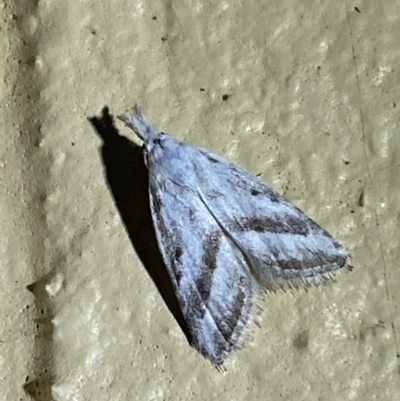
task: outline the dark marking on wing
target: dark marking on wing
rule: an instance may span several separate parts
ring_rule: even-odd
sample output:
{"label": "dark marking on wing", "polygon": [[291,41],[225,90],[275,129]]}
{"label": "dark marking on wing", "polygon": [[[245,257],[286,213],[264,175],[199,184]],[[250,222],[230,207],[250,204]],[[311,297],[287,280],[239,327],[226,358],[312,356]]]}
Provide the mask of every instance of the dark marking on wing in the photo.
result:
{"label": "dark marking on wing", "polygon": [[334,247],[337,250],[341,250],[343,249],[342,245],[337,242],[331,237],[329,233],[326,233],[327,236],[332,239]]}
{"label": "dark marking on wing", "polygon": [[[252,305],[251,298],[246,297],[246,289],[250,285],[248,277],[240,276],[238,280],[242,286],[235,287],[234,291],[238,291],[232,303],[229,303],[229,307],[224,310],[220,310],[220,314],[224,318],[220,321],[215,321],[219,331],[225,340],[224,348],[223,349],[229,352],[236,348],[247,322]],[[220,304],[220,308],[224,308],[224,304]],[[238,327],[240,322],[242,323],[241,327]]]}
{"label": "dark marking on wing", "polygon": [[226,322],[224,322],[224,326],[221,330],[223,334],[227,341],[232,342],[232,336],[237,326],[241,316],[245,311],[243,307],[245,302],[245,297],[246,297],[245,293],[242,288],[238,287],[238,293],[234,301],[233,305],[231,305],[230,310],[231,311],[229,315],[226,315]]}
{"label": "dark marking on wing", "polygon": [[[181,258],[183,254],[183,250],[181,246],[176,244],[176,240],[174,240],[172,236],[164,236],[165,245],[165,249],[172,250],[167,254],[170,261],[170,265],[174,267],[171,278],[173,282],[179,286],[183,274],[181,266]],[[153,208],[156,212],[156,223],[160,228],[161,231],[166,233],[170,231],[174,232],[178,231],[172,222],[169,227],[169,229],[164,220],[162,211],[163,205],[160,197],[153,195],[151,199],[153,203]]]}
{"label": "dark marking on wing", "polygon": [[281,224],[285,224],[285,229],[288,225],[290,231],[284,231],[286,232],[297,235],[307,236],[309,234],[310,228],[311,226],[312,228],[319,227],[312,220],[307,218],[305,219],[300,219],[291,215],[283,215],[281,219]]}
{"label": "dark marking on wing", "polygon": [[175,260],[178,262],[180,262],[180,259],[183,253],[183,251],[181,247],[180,246],[176,246],[175,251]]}
{"label": "dark marking on wing", "polygon": [[275,220],[265,217],[242,217],[241,221],[243,225],[248,231],[263,232],[267,231],[276,233],[282,229],[283,228],[279,226]]}
{"label": "dark marking on wing", "polygon": [[212,273],[207,272],[203,272],[196,280],[195,284],[202,300],[206,303],[208,302],[211,290],[212,282]]}
{"label": "dark marking on wing", "polygon": [[254,196],[262,195],[263,193],[260,191],[256,189],[252,188],[250,191],[251,195]]}
{"label": "dark marking on wing", "polygon": [[223,195],[222,193],[217,190],[213,189],[212,189],[209,194],[209,196],[211,199],[215,199],[219,197],[222,197]]}
{"label": "dark marking on wing", "polygon": [[204,316],[207,308],[200,295],[199,294],[198,289],[194,283],[191,291],[188,292],[188,296],[184,300],[184,304],[182,308],[185,315],[190,320],[196,321],[198,319],[202,319]]}
{"label": "dark marking on wing", "polygon": [[173,263],[172,263],[175,267],[175,272],[176,280],[179,286],[179,284],[183,274],[180,267],[181,263],[181,256],[183,255],[183,251],[181,247],[179,246],[175,246],[175,248],[172,253],[173,255]]}
{"label": "dark marking on wing", "polygon": [[215,231],[210,233],[208,237],[204,242],[203,247],[203,255],[201,263],[201,269],[199,277],[196,280],[196,286],[199,292],[204,303],[207,303],[210,295],[211,290],[214,271],[217,267],[217,256],[219,249],[220,245],[221,231]]}
{"label": "dark marking on wing", "polygon": [[241,169],[234,165],[229,171],[230,173],[227,179],[232,187],[241,189],[245,191],[249,191],[252,196],[266,196],[270,201],[275,203],[284,201],[286,202],[285,198],[266,185],[263,181],[253,178],[256,177],[249,172],[245,170]]}
{"label": "dark marking on wing", "polygon": [[202,264],[208,271],[212,271],[217,268],[217,255],[220,245],[220,240],[222,233],[220,230],[210,233],[209,237],[205,241],[203,247],[204,252],[202,260]]}
{"label": "dark marking on wing", "polygon": [[176,280],[179,286],[183,273],[182,275],[182,271],[180,269],[176,268],[175,270],[175,274]]}
{"label": "dark marking on wing", "polygon": [[283,216],[277,216],[273,218],[263,216],[241,217],[232,228],[233,230],[244,231],[254,231],[259,233],[268,232],[276,234],[281,234],[290,233],[290,234],[306,236],[309,232],[309,225],[307,221],[303,221],[289,215],[285,215]]}
{"label": "dark marking on wing", "polygon": [[253,196],[266,196],[271,202],[276,203],[282,201],[284,198],[270,188],[265,185],[261,185],[257,188],[254,188],[254,187],[250,189],[250,194]]}
{"label": "dark marking on wing", "polygon": [[346,266],[347,257],[343,255],[344,256],[332,255],[327,255],[324,253],[315,253],[312,257],[299,260],[299,259],[294,258],[286,260],[277,260],[279,267],[283,270],[300,270],[311,269],[320,266],[334,265],[340,268]]}
{"label": "dark marking on wing", "polygon": [[205,153],[206,158],[211,162],[214,163],[220,163],[220,161],[216,159],[211,155],[207,152],[208,153]]}
{"label": "dark marking on wing", "polygon": [[[223,365],[223,360],[222,356],[225,352],[229,353],[236,348],[238,341],[241,337],[242,332],[245,326],[245,321],[241,330],[234,332],[237,328],[239,321],[247,318],[242,316],[247,316],[249,308],[247,308],[245,304],[246,302],[244,290],[240,289],[231,308],[223,313],[224,320],[220,321],[213,319],[218,330],[214,332],[213,340],[214,346],[216,352],[213,356],[213,363],[217,365]],[[200,351],[209,358],[210,357],[205,350],[205,353]],[[251,307],[251,302],[247,304]]]}

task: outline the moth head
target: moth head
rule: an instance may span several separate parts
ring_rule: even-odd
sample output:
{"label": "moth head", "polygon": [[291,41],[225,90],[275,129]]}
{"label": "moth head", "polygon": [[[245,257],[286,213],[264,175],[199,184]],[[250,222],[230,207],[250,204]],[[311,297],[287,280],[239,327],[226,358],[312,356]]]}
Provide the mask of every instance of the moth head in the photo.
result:
{"label": "moth head", "polygon": [[163,157],[163,151],[166,149],[170,150],[177,146],[177,141],[172,140],[170,136],[160,131],[156,128],[149,124],[141,110],[136,104],[130,114],[122,115],[118,116],[119,119],[123,121],[126,125],[133,130],[136,134],[144,142],[143,149],[147,167],[149,163],[149,159],[158,160]]}
{"label": "moth head", "polygon": [[158,130],[150,124],[149,124],[141,110],[136,104],[130,114],[120,115],[117,117],[127,125],[130,128],[134,131],[139,138],[145,142],[146,148],[149,152],[154,140],[161,137],[163,134]]}

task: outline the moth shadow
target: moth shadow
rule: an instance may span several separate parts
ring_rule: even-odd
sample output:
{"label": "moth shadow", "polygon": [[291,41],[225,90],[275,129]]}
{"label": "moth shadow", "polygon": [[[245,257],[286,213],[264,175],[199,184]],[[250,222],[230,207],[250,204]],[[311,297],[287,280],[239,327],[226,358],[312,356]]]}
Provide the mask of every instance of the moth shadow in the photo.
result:
{"label": "moth shadow", "polygon": [[117,207],[134,248],[161,295],[164,301],[191,344],[191,337],[181,311],[170,279],[158,247],[151,216],[148,191],[148,170],[144,163],[142,148],[125,137],[121,136],[114,125],[113,119],[109,112],[108,107],[103,107],[101,118],[95,116],[88,119],[103,141],[101,151],[106,177]]}

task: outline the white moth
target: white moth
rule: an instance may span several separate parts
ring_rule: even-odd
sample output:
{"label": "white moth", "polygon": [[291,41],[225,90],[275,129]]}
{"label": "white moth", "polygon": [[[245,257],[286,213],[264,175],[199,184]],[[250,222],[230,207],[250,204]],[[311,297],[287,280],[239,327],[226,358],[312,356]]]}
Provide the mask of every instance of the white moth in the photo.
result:
{"label": "white moth", "polygon": [[328,233],[300,210],[249,172],[206,150],[187,144],[159,131],[148,123],[137,105],[130,115],[119,116],[144,142],[144,155],[149,174],[149,194],[152,218],[159,247],[184,317],[192,337],[192,346],[219,368],[232,351],[243,345],[245,329],[252,320],[258,296],[266,289],[273,290],[323,284],[343,269],[350,270],[345,250]]}

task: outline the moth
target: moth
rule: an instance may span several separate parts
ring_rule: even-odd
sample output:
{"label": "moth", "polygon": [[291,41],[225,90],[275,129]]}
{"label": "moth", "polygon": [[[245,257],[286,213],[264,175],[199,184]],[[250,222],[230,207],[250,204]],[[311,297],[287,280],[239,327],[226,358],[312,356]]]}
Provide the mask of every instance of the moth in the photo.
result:
{"label": "moth", "polygon": [[118,117],[143,141],[144,157],[149,172],[149,196],[153,223],[159,248],[174,288],[178,302],[192,337],[192,346],[220,369],[232,351],[243,346],[248,326],[253,322],[258,299],[266,291],[324,284],[343,270],[352,270],[347,262],[348,256],[340,244],[327,232],[299,209],[252,174],[219,156],[201,148],[184,143],[150,125],[139,107],[135,106],[130,114]]}

